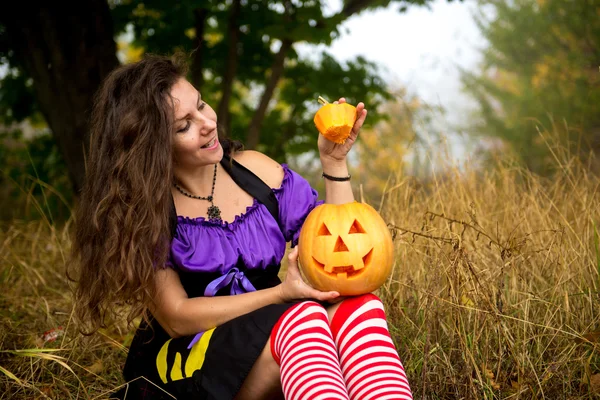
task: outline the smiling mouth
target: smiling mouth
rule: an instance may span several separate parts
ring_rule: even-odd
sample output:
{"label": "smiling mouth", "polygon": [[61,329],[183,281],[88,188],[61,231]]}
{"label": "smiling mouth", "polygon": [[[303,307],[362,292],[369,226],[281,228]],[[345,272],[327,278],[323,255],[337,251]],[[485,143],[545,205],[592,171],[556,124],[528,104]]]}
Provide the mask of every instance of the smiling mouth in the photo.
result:
{"label": "smiling mouth", "polygon": [[332,265],[330,264],[326,265],[320,262],[314,257],[312,257],[314,262],[318,267],[322,268],[325,273],[333,277],[337,277],[339,279],[355,278],[361,274],[365,271],[365,266],[370,265],[373,253],[373,248],[362,258],[362,265]]}
{"label": "smiling mouth", "polygon": [[202,149],[211,147],[215,145],[217,139],[215,135],[215,137],[213,139],[201,147]]}

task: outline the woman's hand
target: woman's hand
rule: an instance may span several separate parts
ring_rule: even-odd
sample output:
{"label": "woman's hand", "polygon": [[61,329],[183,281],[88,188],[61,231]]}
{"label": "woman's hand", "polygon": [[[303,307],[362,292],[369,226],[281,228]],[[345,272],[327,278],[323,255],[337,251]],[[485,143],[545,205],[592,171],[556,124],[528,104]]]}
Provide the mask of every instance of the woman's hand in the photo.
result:
{"label": "woman's hand", "polygon": [[[324,163],[330,162],[334,163],[345,162],[346,156],[352,147],[365,120],[367,115],[367,111],[364,107],[364,103],[360,102],[356,107],[357,113],[357,118],[349,136],[343,144],[338,144],[327,139],[321,134],[319,134],[318,141],[318,147],[320,154],[321,161]],[[344,103],[346,102],[345,98],[340,98],[336,103]]]}
{"label": "woman's hand", "polygon": [[326,292],[322,292],[311,287],[302,280],[298,266],[298,247],[296,246],[288,256],[288,267],[285,279],[282,284],[279,285],[281,299],[285,302],[289,302],[301,299],[315,299],[321,301],[329,301],[339,297],[339,293],[334,291]]}

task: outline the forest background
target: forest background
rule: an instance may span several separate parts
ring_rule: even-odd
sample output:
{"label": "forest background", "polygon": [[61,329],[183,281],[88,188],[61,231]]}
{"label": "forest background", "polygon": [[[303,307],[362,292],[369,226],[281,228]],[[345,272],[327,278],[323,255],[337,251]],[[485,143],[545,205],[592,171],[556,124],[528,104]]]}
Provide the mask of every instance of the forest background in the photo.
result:
{"label": "forest background", "polygon": [[[247,149],[257,149],[303,173],[317,189],[322,189],[316,158],[316,132],[312,120],[319,95],[332,100],[344,95],[350,103],[365,102],[370,113],[350,165],[357,198],[378,208],[393,234],[397,258],[393,275],[380,291],[390,317],[390,325],[417,399],[466,399],[593,398],[600,395],[599,319],[600,245],[597,224],[599,220],[600,84],[600,0],[478,0],[459,2],[459,6],[475,5],[473,17],[485,41],[478,66],[459,71],[464,91],[477,107],[450,127],[445,105],[428,103],[403,87],[387,82],[379,65],[361,55],[341,62],[328,51],[350,19],[372,11],[401,12],[431,5],[431,0],[345,0],[334,13],[320,0],[262,1],[258,0],[196,1],[91,0],[65,3],[65,8],[34,1],[3,5],[0,14],[0,270],[0,398],[103,398],[124,383],[120,373],[133,330],[119,322],[89,339],[77,335],[71,319],[72,301],[64,271],[69,249],[73,208],[83,181],[88,111],[99,82],[117,65],[140,59],[146,53],[166,54],[180,49],[190,54],[190,79],[218,113],[221,134],[242,141]],[[398,38],[391,32],[378,40],[389,42],[390,51],[402,52],[402,41],[419,41],[419,37]],[[462,158],[455,157],[451,133],[461,132]],[[297,49],[314,46],[309,58]]]}

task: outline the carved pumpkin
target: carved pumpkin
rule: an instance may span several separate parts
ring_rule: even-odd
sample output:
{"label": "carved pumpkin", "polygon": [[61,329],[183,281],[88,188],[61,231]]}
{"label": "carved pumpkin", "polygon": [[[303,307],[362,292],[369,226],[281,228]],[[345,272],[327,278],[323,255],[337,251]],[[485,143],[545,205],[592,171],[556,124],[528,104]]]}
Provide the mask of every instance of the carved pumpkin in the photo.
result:
{"label": "carved pumpkin", "polygon": [[339,144],[343,144],[350,134],[355,122],[357,116],[355,107],[347,103],[335,104],[329,103],[319,95],[319,102],[324,105],[317,112],[314,117],[314,122],[319,132],[329,140]]}
{"label": "carved pumpkin", "polygon": [[307,217],[302,227],[299,238],[299,257],[300,267],[308,283],[313,287],[322,291],[336,291],[345,296],[369,293],[379,288],[389,277],[393,263],[393,245],[391,235],[385,222],[374,208],[365,203],[354,202],[338,205],[325,203],[312,210]]}

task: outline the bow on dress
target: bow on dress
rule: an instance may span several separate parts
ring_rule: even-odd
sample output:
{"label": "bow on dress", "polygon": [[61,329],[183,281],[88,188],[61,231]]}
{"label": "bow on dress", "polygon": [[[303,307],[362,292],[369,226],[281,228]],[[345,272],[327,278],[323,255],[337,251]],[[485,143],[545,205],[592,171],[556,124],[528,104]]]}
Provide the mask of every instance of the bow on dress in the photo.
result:
{"label": "bow on dress", "polygon": [[[256,289],[242,271],[240,271],[236,266],[227,273],[209,283],[205,289],[204,296],[209,297],[214,297],[221,289],[226,287],[231,284],[230,294],[235,295],[255,291]],[[204,330],[195,335],[187,348],[189,349],[200,340],[204,332]]]}

